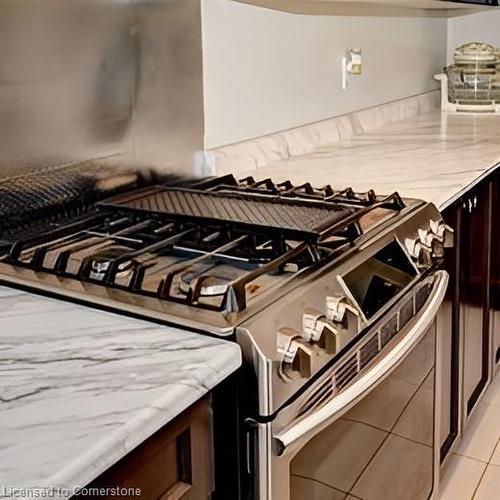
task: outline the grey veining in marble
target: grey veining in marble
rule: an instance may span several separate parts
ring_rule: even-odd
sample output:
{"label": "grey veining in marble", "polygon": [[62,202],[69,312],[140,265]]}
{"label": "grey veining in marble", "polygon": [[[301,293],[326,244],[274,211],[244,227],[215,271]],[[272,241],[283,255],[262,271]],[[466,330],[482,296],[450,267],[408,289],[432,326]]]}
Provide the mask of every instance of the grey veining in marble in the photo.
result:
{"label": "grey veining in marble", "polygon": [[197,400],[241,365],[241,353],[237,344],[202,335],[100,311],[7,288],[0,286],[0,486],[30,487],[59,485],[69,488],[85,485]]}
{"label": "grey veining in marble", "polygon": [[[339,189],[349,186],[356,190],[364,191],[373,187],[382,195],[397,190],[402,196],[420,198],[432,202],[443,209],[500,164],[500,115],[447,115],[435,108],[398,121],[389,122],[376,117],[380,115],[374,107],[372,120],[368,109],[364,115],[366,123],[361,132],[352,134],[346,138],[316,147],[305,154],[291,155],[286,159],[272,159],[259,164],[244,156],[231,157],[231,146],[225,150],[225,159],[216,165],[216,173],[226,173],[229,165],[235,168],[234,173],[239,177],[250,175],[260,178],[271,177],[278,181],[290,178],[295,183],[310,182],[317,185],[331,184]],[[400,105],[411,104],[406,101],[400,101]]]}

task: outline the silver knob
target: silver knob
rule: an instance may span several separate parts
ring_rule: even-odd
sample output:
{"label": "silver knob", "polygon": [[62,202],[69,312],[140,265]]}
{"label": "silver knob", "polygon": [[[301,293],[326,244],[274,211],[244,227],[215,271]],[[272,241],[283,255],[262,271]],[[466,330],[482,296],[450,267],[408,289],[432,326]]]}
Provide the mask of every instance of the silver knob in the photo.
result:
{"label": "silver knob", "polygon": [[338,295],[326,297],[326,316],[329,320],[334,322],[341,323],[345,316],[348,307],[347,298],[343,295],[338,294]]}
{"label": "silver knob", "polygon": [[315,343],[329,354],[336,353],[337,338],[338,331],[328,320],[324,314],[316,310],[308,309],[303,313],[303,332],[302,336],[304,340]]}
{"label": "silver knob", "polygon": [[429,230],[422,229],[418,229],[418,234],[419,240],[421,244],[422,245],[427,248],[432,248],[432,244],[434,239],[434,234]]}
{"label": "silver knob", "polygon": [[432,264],[434,252],[432,245],[430,247],[423,245],[421,245],[419,254],[417,262],[417,267],[419,266],[423,268],[427,268],[431,266]]}
{"label": "silver knob", "polygon": [[430,231],[439,242],[443,244],[444,248],[448,248],[453,247],[454,241],[454,231],[451,227],[446,224],[441,220],[434,221],[430,219]]}
{"label": "silver knob", "polygon": [[300,338],[300,334],[295,330],[291,328],[285,327],[278,330],[277,341],[277,349],[278,353],[283,355],[283,361],[288,363],[292,362],[295,355],[296,348],[291,344],[295,339]]}
{"label": "silver knob", "polygon": [[325,314],[313,309],[306,309],[303,315],[303,332],[302,336],[306,341],[313,342],[320,342],[326,330],[336,335],[337,331],[335,327],[330,322]]}
{"label": "silver knob", "polygon": [[327,319],[333,322],[337,323],[341,323],[345,320],[346,313],[350,312],[359,319],[359,313],[357,309],[350,302],[347,297],[341,294],[336,294],[335,296],[326,296],[326,315]]}
{"label": "silver knob", "polygon": [[311,342],[316,341],[320,338],[322,327],[321,329],[320,320],[325,316],[322,312],[312,309],[306,309],[303,315],[302,321],[303,323],[303,329],[302,336],[305,340]]}
{"label": "silver knob", "polygon": [[405,247],[409,254],[409,255],[415,259],[418,259],[420,252],[421,243],[420,243],[419,239],[405,238],[404,243]]}
{"label": "silver knob", "polygon": [[287,371],[295,371],[299,373],[302,378],[308,378],[312,375],[313,367],[313,359],[314,353],[311,346],[301,338],[300,334],[294,329],[285,327],[278,330],[277,345],[278,353],[283,355],[281,371],[283,375]]}
{"label": "silver knob", "polygon": [[410,255],[416,262],[418,267],[429,267],[432,263],[433,249],[434,235],[429,231],[418,229],[418,238],[414,239],[408,238],[405,239],[404,244],[406,249]]}

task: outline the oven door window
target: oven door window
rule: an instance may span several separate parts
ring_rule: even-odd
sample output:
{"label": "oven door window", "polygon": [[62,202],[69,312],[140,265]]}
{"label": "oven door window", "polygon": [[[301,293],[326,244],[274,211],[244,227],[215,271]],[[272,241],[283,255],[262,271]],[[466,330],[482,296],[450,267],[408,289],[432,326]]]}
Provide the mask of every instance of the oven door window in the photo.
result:
{"label": "oven door window", "polygon": [[331,500],[356,498],[366,500],[426,500],[432,495],[434,480],[434,466],[437,460],[434,443],[435,367],[435,322],[414,350],[392,374],[342,417],[311,439],[295,456],[290,465],[290,482],[291,500],[327,499]]}

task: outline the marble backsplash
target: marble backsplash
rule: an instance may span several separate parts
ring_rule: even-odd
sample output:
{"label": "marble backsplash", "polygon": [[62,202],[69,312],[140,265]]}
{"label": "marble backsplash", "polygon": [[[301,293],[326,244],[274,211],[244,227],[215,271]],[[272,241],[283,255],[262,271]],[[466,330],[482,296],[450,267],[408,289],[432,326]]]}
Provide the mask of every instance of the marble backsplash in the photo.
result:
{"label": "marble backsplash", "polygon": [[440,96],[439,91],[432,91],[426,93],[325,120],[254,139],[206,151],[204,157],[204,163],[201,169],[201,175],[223,175],[231,172],[236,175],[263,167],[274,162],[312,153],[319,148],[338,143],[343,140],[350,139],[355,135],[364,133],[375,129],[381,126],[433,111],[440,106]]}

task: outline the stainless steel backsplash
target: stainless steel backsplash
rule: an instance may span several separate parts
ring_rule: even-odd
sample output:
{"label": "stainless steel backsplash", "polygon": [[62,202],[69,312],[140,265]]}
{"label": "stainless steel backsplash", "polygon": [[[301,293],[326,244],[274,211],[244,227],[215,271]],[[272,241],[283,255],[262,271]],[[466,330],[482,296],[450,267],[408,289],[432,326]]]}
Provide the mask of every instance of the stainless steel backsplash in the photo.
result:
{"label": "stainless steel backsplash", "polygon": [[0,179],[38,169],[111,157],[113,164],[179,172],[191,172],[195,152],[203,149],[203,80],[200,0],[0,0]]}

